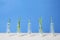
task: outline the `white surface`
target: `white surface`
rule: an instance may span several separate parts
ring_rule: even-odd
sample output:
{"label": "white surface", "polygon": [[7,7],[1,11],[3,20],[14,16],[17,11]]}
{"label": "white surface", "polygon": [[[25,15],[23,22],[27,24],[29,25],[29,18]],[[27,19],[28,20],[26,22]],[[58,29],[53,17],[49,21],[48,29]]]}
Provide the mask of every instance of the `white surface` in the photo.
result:
{"label": "white surface", "polygon": [[18,34],[20,33],[8,33],[10,34],[6,33],[0,33],[0,40],[60,40],[60,33],[56,33],[55,36],[53,34],[49,33],[39,34],[41,33],[35,33],[29,34],[25,33],[21,34],[23,33]]}

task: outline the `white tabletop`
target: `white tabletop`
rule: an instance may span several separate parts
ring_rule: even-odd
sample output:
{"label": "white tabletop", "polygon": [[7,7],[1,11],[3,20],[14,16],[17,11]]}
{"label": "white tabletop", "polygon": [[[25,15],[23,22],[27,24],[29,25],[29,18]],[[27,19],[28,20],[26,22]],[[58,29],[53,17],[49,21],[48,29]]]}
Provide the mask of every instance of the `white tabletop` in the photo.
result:
{"label": "white tabletop", "polygon": [[0,33],[0,40],[60,40],[60,33],[55,33],[55,35],[54,35],[51,33],[42,33],[44,34],[36,33],[29,34],[25,33],[8,33],[10,34],[6,33]]}

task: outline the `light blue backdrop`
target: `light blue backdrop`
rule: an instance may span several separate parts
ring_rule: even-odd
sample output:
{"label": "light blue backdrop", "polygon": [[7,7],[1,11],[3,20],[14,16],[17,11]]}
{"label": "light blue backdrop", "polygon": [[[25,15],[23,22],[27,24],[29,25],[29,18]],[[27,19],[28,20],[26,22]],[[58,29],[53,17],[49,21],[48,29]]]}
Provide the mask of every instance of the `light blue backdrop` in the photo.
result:
{"label": "light blue backdrop", "polygon": [[43,21],[43,32],[50,32],[50,16],[52,16],[53,17],[54,27],[55,32],[58,32],[59,34],[60,30],[60,1],[58,0],[0,0],[0,32],[6,32],[7,30],[7,24],[8,18],[11,18],[11,24],[10,31],[13,32],[17,32],[17,28],[16,30],[17,27],[18,17],[21,17],[21,32],[27,32],[28,30],[27,31],[28,27],[27,25],[28,23],[29,18],[31,21],[31,31],[34,32],[38,32],[38,27],[39,29],[38,22],[39,17],[42,17]]}

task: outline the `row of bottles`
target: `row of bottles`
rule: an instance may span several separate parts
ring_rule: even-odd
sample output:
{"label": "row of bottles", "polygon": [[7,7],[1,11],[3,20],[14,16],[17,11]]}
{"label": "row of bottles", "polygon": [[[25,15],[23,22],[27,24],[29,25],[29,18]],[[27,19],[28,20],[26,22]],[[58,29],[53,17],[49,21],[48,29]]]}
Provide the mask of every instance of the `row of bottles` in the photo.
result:
{"label": "row of bottles", "polygon": [[[43,30],[42,25],[42,17],[40,17],[39,20],[39,33],[42,34],[43,34],[42,28]],[[51,32],[54,36],[54,24],[51,16],[51,21],[50,25],[51,29]],[[28,34],[29,34],[33,33],[30,31],[31,29],[30,30],[31,24],[30,20],[28,20]],[[20,33],[20,19],[18,19],[17,31],[17,33]],[[10,18],[8,21],[7,29],[7,33],[11,32],[10,31]]]}

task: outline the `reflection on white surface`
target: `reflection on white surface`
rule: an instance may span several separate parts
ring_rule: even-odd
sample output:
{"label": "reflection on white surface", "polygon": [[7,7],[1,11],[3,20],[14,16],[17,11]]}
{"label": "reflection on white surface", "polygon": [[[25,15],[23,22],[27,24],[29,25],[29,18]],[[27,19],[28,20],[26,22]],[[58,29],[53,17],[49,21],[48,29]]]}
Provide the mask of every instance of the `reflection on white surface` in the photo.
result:
{"label": "reflection on white surface", "polygon": [[38,33],[33,33],[29,35],[26,33],[16,34],[18,33],[9,33],[11,34],[5,33],[0,33],[0,40],[60,40],[60,34],[58,33],[54,34],[57,36],[53,36],[53,34],[49,33],[43,33],[43,36],[42,36]]}

